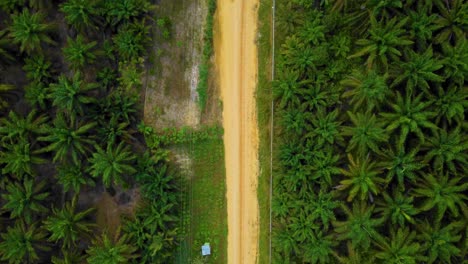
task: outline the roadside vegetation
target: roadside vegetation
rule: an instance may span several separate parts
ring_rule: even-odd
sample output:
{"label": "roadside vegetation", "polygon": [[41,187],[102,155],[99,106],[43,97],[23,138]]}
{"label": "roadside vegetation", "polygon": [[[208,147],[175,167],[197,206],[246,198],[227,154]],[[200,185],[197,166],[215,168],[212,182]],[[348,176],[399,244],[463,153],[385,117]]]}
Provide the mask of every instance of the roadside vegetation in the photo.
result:
{"label": "roadside vegetation", "polygon": [[[170,263],[174,261],[174,252],[180,240],[179,174],[169,162],[167,150],[150,140],[154,132],[142,122],[141,95],[143,66],[149,44],[160,36],[150,34],[156,16],[163,38],[168,35],[166,18],[154,13],[154,5],[148,0],[82,0],[52,1],[5,1],[0,2],[0,205],[0,259],[2,263]],[[107,195],[112,203],[104,204],[100,202]]]}
{"label": "roadside vegetation", "polygon": [[201,63],[199,67],[199,82],[197,87],[198,99],[199,106],[202,111],[205,109],[208,99],[208,89],[210,72],[211,64],[211,60],[214,50],[213,45],[213,35],[214,19],[214,15],[216,11],[217,0],[207,0],[208,9],[208,13],[206,19],[203,38],[203,46]]}
{"label": "roadside vegetation", "polygon": [[269,246],[270,238],[269,234],[270,228],[270,177],[271,153],[270,149],[271,127],[271,107],[272,93],[271,89],[272,53],[272,36],[271,32],[272,26],[272,0],[261,0],[258,11],[258,33],[259,37],[257,42],[258,48],[258,81],[256,93],[256,98],[257,112],[259,131],[259,173],[257,193],[259,208],[259,236],[258,259],[258,264],[269,263]]}
{"label": "roadside vegetation", "polygon": [[276,79],[272,85],[275,108],[275,128],[273,200],[273,263],[464,263],[468,257],[468,180],[467,176],[468,150],[467,124],[465,117],[467,105],[468,47],[466,36],[468,29],[468,2],[459,0],[409,1],[338,1],[277,0],[277,39]]}

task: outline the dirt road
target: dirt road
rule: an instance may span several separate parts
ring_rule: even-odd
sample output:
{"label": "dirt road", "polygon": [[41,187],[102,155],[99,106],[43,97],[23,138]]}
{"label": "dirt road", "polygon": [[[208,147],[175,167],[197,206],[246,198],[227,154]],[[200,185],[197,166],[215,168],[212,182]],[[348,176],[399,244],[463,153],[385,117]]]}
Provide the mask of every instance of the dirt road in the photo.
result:
{"label": "dirt road", "polygon": [[216,65],[218,69],[223,103],[223,115],[227,186],[228,224],[228,264],[255,264],[257,258],[258,236],[258,205],[257,196],[258,158],[258,137],[255,100],[255,92],[257,77],[257,49],[255,41],[257,25],[257,8],[258,0],[219,0],[217,16],[218,24],[215,39],[215,47]]}

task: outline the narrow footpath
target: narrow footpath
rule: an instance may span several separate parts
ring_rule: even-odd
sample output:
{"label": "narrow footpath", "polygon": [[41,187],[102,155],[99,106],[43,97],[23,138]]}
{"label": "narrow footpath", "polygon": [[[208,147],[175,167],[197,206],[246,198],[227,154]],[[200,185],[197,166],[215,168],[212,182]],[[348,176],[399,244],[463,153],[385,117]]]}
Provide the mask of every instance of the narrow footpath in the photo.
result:
{"label": "narrow footpath", "polygon": [[226,169],[228,229],[228,264],[255,264],[257,260],[258,242],[258,210],[257,191],[258,163],[258,134],[255,99],[255,92],[257,81],[257,50],[256,41],[258,0],[218,0],[217,15],[218,26],[215,37],[215,53],[223,104],[223,116]]}

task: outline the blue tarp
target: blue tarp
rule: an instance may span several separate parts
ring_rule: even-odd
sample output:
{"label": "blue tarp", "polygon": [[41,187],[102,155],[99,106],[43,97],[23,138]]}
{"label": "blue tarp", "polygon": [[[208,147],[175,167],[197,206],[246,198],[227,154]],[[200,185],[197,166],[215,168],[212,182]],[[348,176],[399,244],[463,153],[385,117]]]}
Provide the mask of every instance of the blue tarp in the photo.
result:
{"label": "blue tarp", "polygon": [[202,256],[210,255],[211,253],[210,245],[209,243],[205,243],[202,247]]}

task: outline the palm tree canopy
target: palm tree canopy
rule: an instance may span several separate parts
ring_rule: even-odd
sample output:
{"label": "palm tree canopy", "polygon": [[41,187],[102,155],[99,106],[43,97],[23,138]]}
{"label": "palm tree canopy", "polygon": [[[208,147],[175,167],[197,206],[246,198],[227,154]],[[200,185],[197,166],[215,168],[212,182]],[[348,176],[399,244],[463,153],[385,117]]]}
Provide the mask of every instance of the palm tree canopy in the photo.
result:
{"label": "palm tree canopy", "polygon": [[2,240],[0,243],[0,252],[1,260],[6,261],[11,264],[35,263],[39,260],[38,251],[50,251],[49,247],[44,245],[43,242],[47,235],[47,233],[40,229],[34,224],[27,226],[19,220],[14,227],[7,227],[7,232],[0,234]]}
{"label": "palm tree canopy", "polygon": [[38,138],[38,140],[50,142],[50,145],[41,150],[43,152],[55,151],[53,161],[64,161],[71,158],[71,159],[75,164],[79,163],[80,157],[86,156],[90,149],[95,143],[90,134],[91,130],[96,126],[96,122],[84,124],[76,122],[73,117],[68,120],[62,113],[58,113],[53,123],[55,127],[49,128],[48,135]]}
{"label": "palm tree canopy", "polygon": [[33,219],[33,214],[44,213],[49,210],[41,204],[49,197],[49,193],[42,190],[45,188],[45,182],[36,183],[32,180],[26,179],[21,183],[18,182],[7,185],[5,194],[2,194],[2,198],[6,201],[2,208],[3,209],[10,212],[10,218],[23,218],[27,223],[31,223]]}
{"label": "palm tree canopy", "polygon": [[377,163],[369,161],[367,158],[364,160],[359,157],[356,161],[351,154],[348,155],[349,163],[349,170],[345,170],[341,169],[342,174],[346,177],[350,177],[340,181],[339,190],[349,189],[348,202],[352,201],[356,195],[360,194],[359,196],[360,200],[364,200],[368,198],[373,194],[376,195],[380,193],[381,188],[379,185],[385,183],[384,179],[380,177],[381,169],[377,167]]}
{"label": "palm tree canopy", "polygon": [[53,29],[53,26],[44,22],[44,15],[38,12],[34,13],[30,13],[29,9],[25,8],[21,13],[12,15],[12,23],[9,29],[10,34],[9,35],[12,39],[15,44],[20,44],[20,51],[30,53],[36,50],[41,50],[41,43],[44,42],[51,44],[56,43],[46,34]]}
{"label": "palm tree canopy", "polygon": [[372,240],[378,239],[381,236],[376,229],[380,225],[382,224],[383,220],[372,217],[374,206],[368,207],[364,201],[352,203],[352,210],[350,210],[348,206],[343,204],[342,208],[347,217],[346,221],[341,222],[337,221],[333,222],[338,240],[348,240],[352,242],[354,246],[365,250],[369,249]]}
{"label": "palm tree canopy", "polygon": [[91,165],[90,172],[93,177],[102,177],[102,181],[106,186],[110,186],[112,183],[117,184],[121,184],[123,181],[122,176],[126,174],[134,174],[136,171],[132,164],[132,162],[136,157],[130,150],[128,145],[126,145],[122,142],[115,148],[109,144],[105,150],[97,146],[97,150],[90,159]]}
{"label": "palm tree canopy", "polygon": [[81,76],[80,72],[76,72],[71,80],[63,75],[60,76],[57,83],[50,85],[51,94],[50,95],[54,106],[58,107],[59,110],[66,111],[72,115],[77,114],[84,115],[84,106],[91,103],[95,101],[95,99],[87,94],[88,92],[97,88],[99,86],[95,83],[85,83]]}
{"label": "palm tree canopy", "polygon": [[343,127],[342,135],[347,136],[351,136],[347,149],[347,153],[352,150],[357,149],[357,153],[362,156],[367,155],[369,149],[377,153],[381,152],[378,146],[378,143],[388,140],[388,135],[383,127],[384,125],[383,123],[379,123],[375,115],[370,113],[369,111],[364,114],[360,113],[355,114],[349,111],[348,110],[348,115],[354,126],[347,126]]}
{"label": "palm tree canopy", "polygon": [[94,20],[96,15],[98,15],[99,11],[98,5],[100,1],[92,0],[68,0],[61,5],[59,10],[65,13],[65,19],[67,23],[71,25],[78,30],[82,31],[87,28],[94,26]]}
{"label": "palm tree canopy", "polygon": [[76,204],[76,195],[71,203],[66,203],[62,209],[52,208],[52,215],[47,218],[44,222],[45,229],[47,229],[51,234],[48,241],[55,241],[53,242],[63,241],[62,248],[69,248],[76,245],[76,243],[79,238],[91,233],[93,224],[86,222],[85,218],[92,212],[94,211],[94,208],[90,208],[84,211],[79,212],[75,212]]}
{"label": "palm tree canopy", "polygon": [[128,263],[131,259],[137,257],[134,253],[137,249],[128,242],[128,237],[125,235],[122,236],[113,240],[104,233],[101,237],[96,238],[93,243],[87,251],[88,256],[87,260],[89,264],[121,264]]}
{"label": "palm tree canopy", "polygon": [[84,36],[80,34],[75,39],[67,38],[67,45],[63,49],[64,56],[66,61],[76,70],[81,69],[86,65],[90,65],[95,61],[96,57],[93,50],[97,43],[97,41],[85,42]]}

